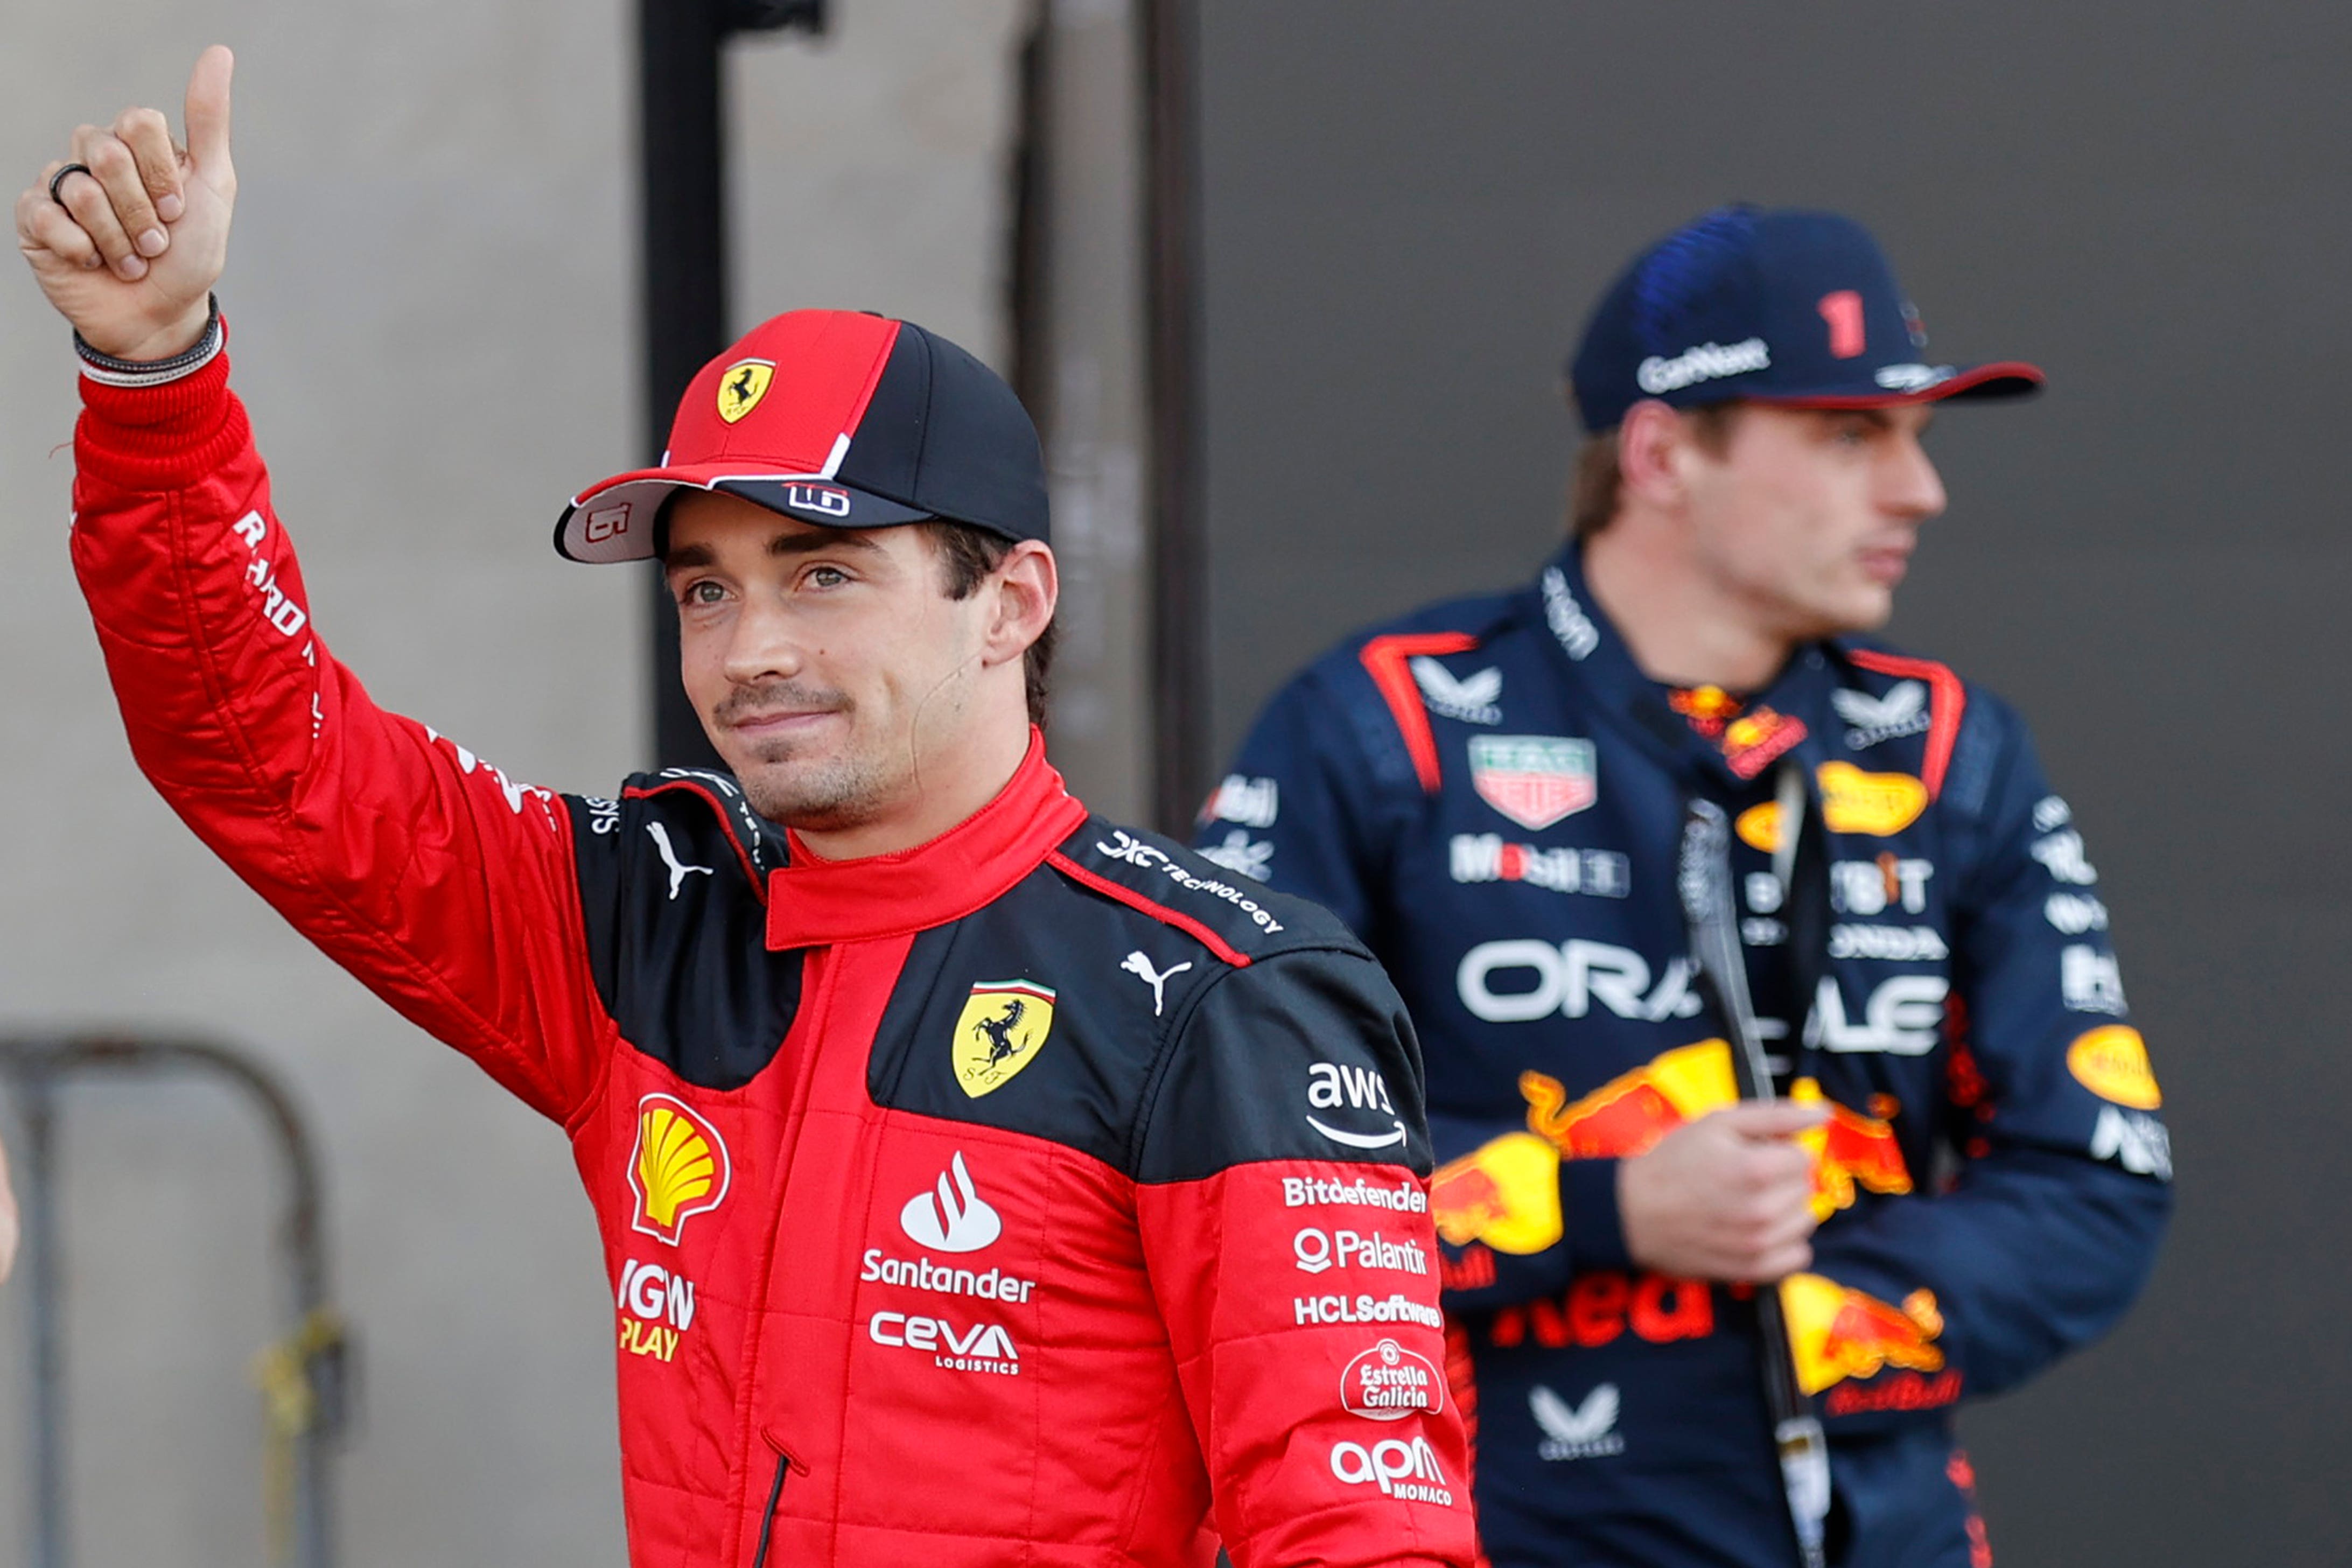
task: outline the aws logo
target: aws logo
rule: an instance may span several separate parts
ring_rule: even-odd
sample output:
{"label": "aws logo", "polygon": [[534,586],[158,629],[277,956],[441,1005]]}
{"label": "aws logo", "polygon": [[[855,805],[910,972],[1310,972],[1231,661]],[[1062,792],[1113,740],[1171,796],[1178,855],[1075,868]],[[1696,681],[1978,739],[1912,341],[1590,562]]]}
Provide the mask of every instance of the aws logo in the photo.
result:
{"label": "aws logo", "polygon": [[687,1219],[719,1206],[732,1179],[730,1161],[722,1137],[707,1121],[677,1099],[658,1093],[646,1095],[639,1100],[637,1134],[627,1173],[637,1201],[632,1228],[675,1246]]}

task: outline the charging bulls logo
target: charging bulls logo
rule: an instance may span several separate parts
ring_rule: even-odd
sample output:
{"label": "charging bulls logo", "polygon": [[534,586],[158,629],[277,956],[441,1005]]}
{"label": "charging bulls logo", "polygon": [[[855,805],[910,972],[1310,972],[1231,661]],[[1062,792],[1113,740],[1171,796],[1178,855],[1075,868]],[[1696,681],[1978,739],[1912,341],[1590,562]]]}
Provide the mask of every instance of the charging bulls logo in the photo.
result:
{"label": "charging bulls logo", "polygon": [[751,412],[762,399],[772,382],[774,370],[773,363],[762,360],[743,360],[729,366],[721,374],[717,394],[717,409],[721,420],[730,425],[739,422]]}
{"label": "charging bulls logo", "polygon": [[647,1094],[639,1100],[638,1130],[627,1173],[637,1201],[632,1228],[675,1246],[688,1217],[717,1208],[727,1194],[731,1177],[730,1161],[722,1137],[707,1121],[679,1100],[664,1094]]}
{"label": "charging bulls logo", "polygon": [[975,1099],[992,1092],[1026,1067],[1046,1037],[1053,1023],[1055,992],[1028,979],[975,983],[961,1014],[955,1032],[951,1059],[958,1082],[967,1095]]}

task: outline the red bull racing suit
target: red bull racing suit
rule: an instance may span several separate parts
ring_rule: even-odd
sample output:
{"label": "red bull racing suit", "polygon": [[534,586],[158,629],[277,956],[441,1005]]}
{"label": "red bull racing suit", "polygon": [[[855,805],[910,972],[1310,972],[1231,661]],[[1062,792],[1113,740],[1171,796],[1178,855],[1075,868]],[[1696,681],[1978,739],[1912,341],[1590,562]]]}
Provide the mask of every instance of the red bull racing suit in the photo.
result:
{"label": "red bull racing suit", "polygon": [[[1763,1405],[1752,1307],[1740,1289],[1644,1273],[1629,1260],[1615,1204],[1617,1163],[1735,1097],[1726,1025],[1702,1005],[1673,875],[1685,802],[1699,795],[1731,813],[1741,937],[1781,1091],[1829,1108],[1815,1133],[1815,1265],[1780,1286],[1796,1369],[1832,1433],[1836,1560],[1852,1564],[1974,1564],[1987,1550],[1948,1416],[1957,1401],[2009,1389],[2115,1323],[2146,1278],[2168,1208],[2169,1152],[2145,1047],[2129,1022],[2094,869],[2066,803],[2048,788],[2016,713],[1940,665],[1844,638],[1802,647],[1765,692],[1675,691],[1647,680],[1592,602],[1570,545],[1522,592],[1438,606],[1347,642],[1276,696],[1204,810],[1198,847],[1228,867],[1328,905],[1362,934],[1397,982],[1423,1039],[1439,1168],[1433,1193],[1457,1351],[1468,1364],[1481,1542],[1496,1564],[1784,1564],[1796,1560]],[[1828,853],[1816,989],[1797,977],[1780,876],[1775,771],[1792,760],[1813,777]]]}
{"label": "red bull racing suit", "polygon": [[825,863],[753,812],[728,777],[684,771],[638,776],[610,800],[524,786],[443,736],[378,709],[322,644],[224,359],[180,383],[136,391],[83,383],[73,552],[139,763],[203,840],[332,958],[566,1131],[599,1220],[614,1305],[625,1499],[635,1565],[1208,1564],[1222,1542],[1237,1564],[1469,1563],[1472,1550],[1462,1426],[1445,1385],[1417,1048],[1401,1004],[1361,945],[1319,909],[1257,888],[1178,847],[1090,817],[1045,761],[1040,742],[994,803],[929,845],[866,861]]}

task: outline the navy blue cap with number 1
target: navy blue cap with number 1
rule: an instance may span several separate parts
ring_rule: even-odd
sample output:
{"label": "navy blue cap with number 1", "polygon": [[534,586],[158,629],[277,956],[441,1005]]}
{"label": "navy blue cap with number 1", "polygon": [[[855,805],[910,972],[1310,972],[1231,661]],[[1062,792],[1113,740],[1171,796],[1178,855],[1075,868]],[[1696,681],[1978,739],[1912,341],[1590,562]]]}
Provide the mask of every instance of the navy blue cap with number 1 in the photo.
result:
{"label": "navy blue cap with number 1", "polygon": [[1711,211],[1648,248],[1616,279],[1595,310],[1569,368],[1573,399],[1588,431],[1612,429],[1634,403],[1654,397],[1677,408],[1744,399],[1802,407],[1876,407],[1960,397],[2018,396],[2039,389],[2043,374],[2031,363],[2011,361],[1958,366],[1928,360],[1925,328],[1874,238],[1856,222],[1835,214],[1736,205]]}

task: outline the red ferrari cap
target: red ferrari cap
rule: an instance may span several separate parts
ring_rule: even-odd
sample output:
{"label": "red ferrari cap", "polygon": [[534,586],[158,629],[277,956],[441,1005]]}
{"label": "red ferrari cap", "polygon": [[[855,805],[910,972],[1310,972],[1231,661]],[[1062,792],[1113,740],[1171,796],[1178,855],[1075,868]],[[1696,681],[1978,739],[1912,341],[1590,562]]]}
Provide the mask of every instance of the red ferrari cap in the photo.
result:
{"label": "red ferrari cap", "polygon": [[732,494],[784,515],[826,526],[866,529],[939,518],[972,524],[1016,540],[1049,537],[1043,460],[1034,426],[1007,384],[963,349],[916,325],[862,312],[810,310],[788,312],[761,323],[698,373],[682,397],[660,467],[616,475],[585,489],[566,507],[556,526],[554,545],[566,558],[593,563],[648,559],[656,553],[655,522],[662,503],[682,487]]}

